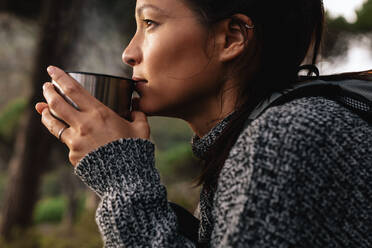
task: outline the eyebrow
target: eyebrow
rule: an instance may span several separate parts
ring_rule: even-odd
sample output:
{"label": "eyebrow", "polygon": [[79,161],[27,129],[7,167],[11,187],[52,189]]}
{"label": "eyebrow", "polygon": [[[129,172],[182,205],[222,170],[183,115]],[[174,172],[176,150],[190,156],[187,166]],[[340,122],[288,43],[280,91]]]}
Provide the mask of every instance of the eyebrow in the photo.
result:
{"label": "eyebrow", "polygon": [[145,9],[149,8],[159,12],[164,15],[169,15],[162,9],[161,9],[158,7],[154,5],[150,4],[145,4],[141,6],[136,10],[138,16],[140,16]]}

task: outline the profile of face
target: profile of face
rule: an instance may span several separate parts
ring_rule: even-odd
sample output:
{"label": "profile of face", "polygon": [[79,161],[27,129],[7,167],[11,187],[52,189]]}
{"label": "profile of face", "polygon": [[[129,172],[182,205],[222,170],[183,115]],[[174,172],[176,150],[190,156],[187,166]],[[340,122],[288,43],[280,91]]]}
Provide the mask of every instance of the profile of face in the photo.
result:
{"label": "profile of face", "polygon": [[149,115],[176,117],[186,119],[207,107],[207,105],[216,100],[224,70],[224,65],[214,54],[215,41],[209,38],[209,33],[207,29],[200,21],[195,13],[181,0],[137,0],[136,9],[136,16],[137,30],[130,43],[123,53],[123,61],[132,67],[134,80],[138,81],[136,89],[140,96],[139,109]]}

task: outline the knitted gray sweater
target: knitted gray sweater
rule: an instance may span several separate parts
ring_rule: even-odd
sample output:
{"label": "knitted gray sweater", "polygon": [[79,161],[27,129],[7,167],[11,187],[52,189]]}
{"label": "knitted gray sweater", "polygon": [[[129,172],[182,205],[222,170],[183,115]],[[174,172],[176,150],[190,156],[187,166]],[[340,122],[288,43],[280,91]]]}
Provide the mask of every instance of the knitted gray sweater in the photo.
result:
{"label": "knitted gray sweater", "polygon": [[[356,115],[333,101],[318,97],[311,97],[294,100],[281,106],[272,107],[242,131],[236,143],[231,150],[220,175],[216,192],[212,195],[203,190],[200,199],[200,215],[199,242],[211,247],[372,247],[372,128]],[[196,245],[179,233],[177,218],[167,200],[165,187],[161,185],[159,175],[154,165],[154,146],[149,140],[135,139],[121,139],[99,148],[82,159],[74,172],[93,190],[100,196],[102,200],[96,213],[96,219],[106,247],[195,247]],[[196,137],[193,140],[193,152],[199,157],[204,159],[205,154],[229,121],[229,116],[201,139]]]}

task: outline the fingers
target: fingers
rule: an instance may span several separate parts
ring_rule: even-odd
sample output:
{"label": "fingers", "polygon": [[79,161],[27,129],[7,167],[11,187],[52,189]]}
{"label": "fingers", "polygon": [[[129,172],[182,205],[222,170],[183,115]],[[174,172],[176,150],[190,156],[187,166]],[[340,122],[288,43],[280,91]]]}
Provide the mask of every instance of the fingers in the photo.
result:
{"label": "fingers", "polygon": [[142,112],[138,111],[132,111],[131,114],[131,118],[133,122],[146,122],[146,123],[148,122],[146,114]]}
{"label": "fingers", "polygon": [[36,111],[41,115],[44,109],[47,108],[48,108],[48,104],[43,102],[39,103],[38,102],[35,106]]}
{"label": "fingers", "polygon": [[86,110],[87,108],[92,107],[92,105],[98,101],[92,96],[74,79],[62,70],[57,67],[53,66],[48,66],[47,70],[52,79],[58,86],[58,90],[60,90],[62,94],[66,96],[67,99],[69,99],[78,106],[78,108],[82,110]]}
{"label": "fingers", "polygon": [[150,127],[146,116],[145,113],[138,111],[132,111],[131,114],[132,119],[132,123],[134,130],[136,130],[137,135],[135,136],[137,137],[145,139],[149,139],[150,137]]}
{"label": "fingers", "polygon": [[[42,117],[42,122],[44,126],[48,129],[50,133],[54,135],[55,137],[60,138],[61,142],[65,143],[64,140],[69,138],[70,131],[68,127],[64,124],[53,117],[49,109],[45,107],[41,113]],[[61,134],[60,131],[64,129],[64,130]]]}
{"label": "fingers", "polygon": [[[49,111],[55,116],[64,121],[71,126],[75,124],[76,123],[75,119],[77,118],[78,111],[64,100],[55,90],[53,85],[50,83],[45,83],[43,87],[43,94],[47,102],[49,107]],[[43,107],[43,109],[41,109],[41,113],[45,106],[45,105],[41,105],[43,106],[39,106],[39,108]]]}

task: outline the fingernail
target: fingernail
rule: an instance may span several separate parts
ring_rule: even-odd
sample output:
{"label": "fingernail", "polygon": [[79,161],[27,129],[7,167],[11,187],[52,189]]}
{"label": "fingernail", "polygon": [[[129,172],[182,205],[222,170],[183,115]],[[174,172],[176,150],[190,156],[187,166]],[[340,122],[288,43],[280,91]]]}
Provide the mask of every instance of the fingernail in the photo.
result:
{"label": "fingernail", "polygon": [[55,71],[55,67],[51,66],[50,65],[47,69],[48,72],[50,76],[54,76],[53,75]]}
{"label": "fingernail", "polygon": [[45,91],[47,87],[50,83],[47,82],[43,84],[43,90]]}

